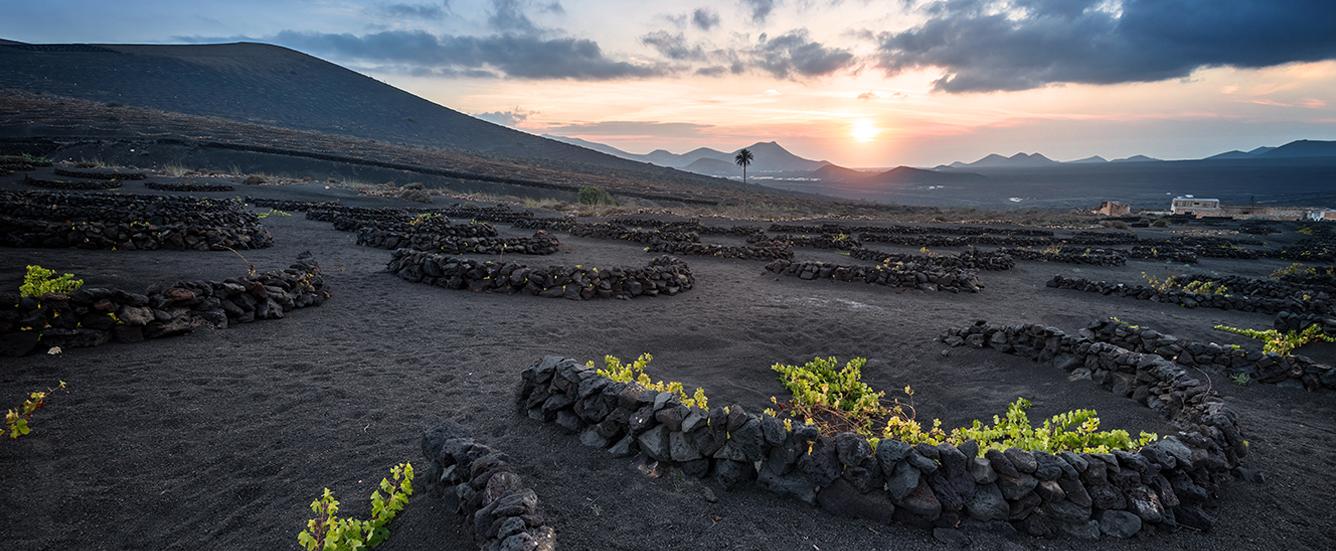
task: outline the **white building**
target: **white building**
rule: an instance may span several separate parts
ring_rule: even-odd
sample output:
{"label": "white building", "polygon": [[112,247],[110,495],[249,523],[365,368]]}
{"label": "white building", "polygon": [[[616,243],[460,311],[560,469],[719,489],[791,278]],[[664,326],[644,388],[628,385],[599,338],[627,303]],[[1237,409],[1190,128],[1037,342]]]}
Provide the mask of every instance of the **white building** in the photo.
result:
{"label": "white building", "polygon": [[1199,217],[1206,216],[1218,216],[1222,214],[1221,211],[1220,200],[1211,198],[1196,198],[1191,195],[1175,197],[1171,203],[1171,213],[1177,215],[1191,215]]}

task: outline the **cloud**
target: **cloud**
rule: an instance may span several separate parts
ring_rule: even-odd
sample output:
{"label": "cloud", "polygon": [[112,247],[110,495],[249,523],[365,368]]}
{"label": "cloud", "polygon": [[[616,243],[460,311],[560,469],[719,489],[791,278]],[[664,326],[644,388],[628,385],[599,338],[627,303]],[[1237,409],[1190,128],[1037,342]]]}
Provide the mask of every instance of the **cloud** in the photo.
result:
{"label": "cloud", "polygon": [[741,0],[742,5],[750,10],[753,21],[758,22],[764,22],[768,17],[778,2],[778,0]]}
{"label": "cloud", "polygon": [[873,92],[864,92],[858,95],[856,99],[866,101],[876,99],[877,95]]}
{"label": "cloud", "polygon": [[1336,59],[1336,11],[1327,0],[1236,0],[1218,3],[1195,0],[987,0],[951,0],[921,5],[920,11],[929,18],[921,25],[901,32],[879,33],[877,63],[890,74],[921,67],[941,67],[946,73],[933,84],[938,91],[967,92],[1030,89],[1056,83],[1102,84],[1155,81],[1186,77],[1199,68],[1217,66],[1257,68],[1299,61]]}
{"label": "cloud", "polygon": [[488,23],[493,29],[504,32],[516,32],[530,34],[538,33],[539,29],[529,18],[524,10],[526,4],[521,0],[494,0],[492,10],[488,18]]}
{"label": "cloud", "polygon": [[[689,70],[698,76],[720,76],[745,73],[750,70],[758,70],[778,78],[794,79],[823,76],[853,65],[857,58],[846,49],[826,46],[810,38],[806,29],[798,28],[772,38],[762,32],[755,44],[723,48],[715,48],[705,43],[691,43],[682,32],[654,31],[642,36],[640,42],[653,48],[664,58],[675,63],[670,73],[679,73]],[[684,67],[681,62],[689,62]]]}
{"label": "cloud", "polygon": [[443,18],[448,5],[447,1],[433,4],[419,4],[397,3],[388,4],[378,7],[382,13],[391,17],[402,18],[411,18],[431,20]]}
{"label": "cloud", "polygon": [[652,136],[669,138],[674,137],[693,137],[702,135],[701,131],[709,128],[713,125],[692,123],[649,121],[601,121],[603,122],[573,123],[551,126],[544,130],[550,133],[565,135],[631,136]]}
{"label": "cloud", "polygon": [[847,50],[826,46],[810,39],[806,29],[795,29],[770,39],[763,33],[759,38],[758,44],[750,50],[753,65],[779,78],[806,77],[822,76],[850,66],[854,61],[854,55]]}
{"label": "cloud", "polygon": [[661,55],[667,58],[680,61],[693,60],[701,60],[705,58],[705,53],[701,45],[689,45],[682,33],[670,33],[666,31],[654,31],[641,37],[641,42],[656,49]]}
{"label": "cloud", "polygon": [[662,66],[640,64],[608,58],[594,40],[564,37],[548,38],[539,36],[510,33],[483,36],[437,35],[423,31],[393,30],[362,35],[284,31],[272,37],[271,41],[306,51],[347,60],[376,63],[386,67],[398,67],[420,74],[454,75],[469,71],[474,76],[494,75],[530,79],[575,79],[596,80],[656,76],[667,72]]}
{"label": "cloud", "polygon": [[527,120],[534,112],[526,111],[516,108],[512,110],[476,113],[471,116],[497,124],[509,127],[513,127]]}
{"label": "cloud", "polygon": [[717,12],[709,8],[697,8],[691,14],[691,20],[692,24],[701,30],[708,31],[720,24],[720,18]]}

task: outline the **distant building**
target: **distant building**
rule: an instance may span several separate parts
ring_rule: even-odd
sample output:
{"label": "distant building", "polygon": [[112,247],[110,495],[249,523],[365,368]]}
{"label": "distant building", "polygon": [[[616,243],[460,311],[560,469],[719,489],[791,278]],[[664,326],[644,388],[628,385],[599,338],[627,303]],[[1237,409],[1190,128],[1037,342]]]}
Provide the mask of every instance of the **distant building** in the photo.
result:
{"label": "distant building", "polygon": [[1132,210],[1129,204],[1116,201],[1103,201],[1100,205],[1094,212],[1094,214],[1105,216],[1126,216],[1131,214]]}
{"label": "distant building", "polygon": [[1200,218],[1218,217],[1222,218],[1288,221],[1336,221],[1336,211],[1327,208],[1280,206],[1261,206],[1254,204],[1239,206],[1222,205],[1218,199],[1208,198],[1197,198],[1189,195],[1177,197],[1172,200],[1170,212],[1175,215],[1185,215]]}
{"label": "distant building", "polygon": [[1207,198],[1196,198],[1190,195],[1173,198],[1170,211],[1173,215],[1190,215],[1198,217],[1211,216],[1224,216],[1221,212],[1221,208],[1219,199]]}

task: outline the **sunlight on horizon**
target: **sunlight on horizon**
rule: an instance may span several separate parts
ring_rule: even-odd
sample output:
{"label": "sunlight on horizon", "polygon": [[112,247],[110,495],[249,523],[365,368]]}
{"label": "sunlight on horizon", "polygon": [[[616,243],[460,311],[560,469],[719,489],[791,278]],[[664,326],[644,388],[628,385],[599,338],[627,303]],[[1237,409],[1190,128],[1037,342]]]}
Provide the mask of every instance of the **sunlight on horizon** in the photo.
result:
{"label": "sunlight on horizon", "polygon": [[855,119],[849,131],[851,136],[857,143],[868,143],[872,141],[881,133],[881,129],[877,127],[873,120],[866,118]]}

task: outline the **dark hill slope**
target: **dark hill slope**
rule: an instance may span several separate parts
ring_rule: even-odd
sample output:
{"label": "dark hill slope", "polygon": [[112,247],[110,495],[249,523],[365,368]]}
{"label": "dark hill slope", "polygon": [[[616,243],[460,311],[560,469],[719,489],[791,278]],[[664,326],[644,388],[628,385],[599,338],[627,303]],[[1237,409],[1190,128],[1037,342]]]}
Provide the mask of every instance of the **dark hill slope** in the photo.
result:
{"label": "dark hill slope", "polygon": [[197,115],[215,116],[279,126],[483,154],[546,164],[611,168],[671,179],[706,181],[700,177],[653,167],[492,124],[439,105],[337,65],[286,48],[253,43],[209,45],[52,45],[0,44],[0,88],[13,88]]}

